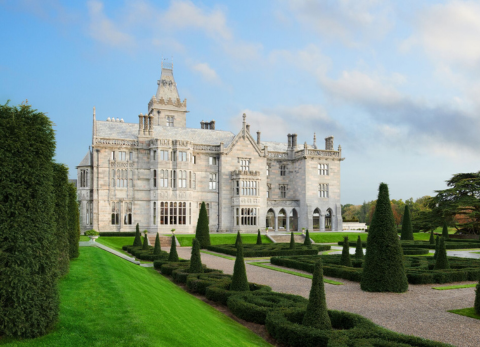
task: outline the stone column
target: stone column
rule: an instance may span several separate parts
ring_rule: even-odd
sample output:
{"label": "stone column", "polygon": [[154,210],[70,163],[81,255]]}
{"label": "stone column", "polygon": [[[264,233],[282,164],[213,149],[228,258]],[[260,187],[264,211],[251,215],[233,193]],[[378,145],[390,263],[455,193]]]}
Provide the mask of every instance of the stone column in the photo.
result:
{"label": "stone column", "polygon": [[273,231],[277,232],[278,230],[278,213],[275,213],[275,230]]}
{"label": "stone column", "polygon": [[337,231],[337,220],[336,213],[334,216],[333,212],[331,217],[332,223],[331,221],[332,225],[332,231]]}
{"label": "stone column", "polygon": [[143,129],[143,115],[142,113],[138,116],[139,118],[139,134],[140,136]]}
{"label": "stone column", "polygon": [[289,213],[286,212],[286,231],[288,232],[290,231],[289,220]]}
{"label": "stone column", "polygon": [[325,231],[325,216],[324,214],[320,214],[320,231],[323,232]]}

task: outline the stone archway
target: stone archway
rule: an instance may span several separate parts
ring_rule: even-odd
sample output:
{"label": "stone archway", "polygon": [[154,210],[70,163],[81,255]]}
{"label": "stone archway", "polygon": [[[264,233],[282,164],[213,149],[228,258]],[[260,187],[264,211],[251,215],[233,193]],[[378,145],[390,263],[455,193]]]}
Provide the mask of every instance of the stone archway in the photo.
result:
{"label": "stone archway", "polygon": [[283,229],[281,230],[286,230],[287,226],[286,215],[287,217],[285,209],[282,208],[279,212],[278,215],[277,220],[278,218],[277,226],[278,224],[278,230]]}
{"label": "stone archway", "polygon": [[333,212],[331,208],[328,208],[325,215],[325,230],[327,230],[331,231],[332,229],[332,222]]}
{"label": "stone archway", "polygon": [[313,230],[320,230],[320,210],[317,208],[316,208],[313,213]]}
{"label": "stone archway", "polygon": [[273,209],[269,209],[266,215],[266,227],[270,229],[270,228],[275,230],[275,213]]}

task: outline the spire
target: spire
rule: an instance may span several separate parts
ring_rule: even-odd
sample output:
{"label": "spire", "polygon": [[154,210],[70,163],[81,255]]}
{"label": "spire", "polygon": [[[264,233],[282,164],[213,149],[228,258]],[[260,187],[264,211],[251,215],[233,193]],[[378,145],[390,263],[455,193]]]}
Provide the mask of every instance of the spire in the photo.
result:
{"label": "spire", "polygon": [[179,97],[177,87],[174,79],[173,72],[173,63],[166,61],[162,61],[162,70],[160,80],[157,81],[158,86],[156,96],[157,99],[163,98],[167,102],[170,98],[174,103]]}

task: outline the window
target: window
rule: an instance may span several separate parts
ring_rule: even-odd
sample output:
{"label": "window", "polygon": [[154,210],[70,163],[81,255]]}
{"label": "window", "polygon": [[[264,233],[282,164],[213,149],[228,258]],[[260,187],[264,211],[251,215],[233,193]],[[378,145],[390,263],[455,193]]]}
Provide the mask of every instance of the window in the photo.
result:
{"label": "window", "polygon": [[192,163],[195,164],[196,164],[196,155],[192,155]]}
{"label": "window", "polygon": [[257,181],[241,181],[242,191],[242,195],[249,196],[256,196],[257,194]]}
{"label": "window", "polygon": [[119,152],[118,153],[118,158],[116,158],[120,161],[125,161],[126,159],[126,152],[122,151],[121,151]]}
{"label": "window", "polygon": [[236,195],[240,195],[240,181],[236,181],[235,193]]}
{"label": "window", "polygon": [[167,116],[167,127],[173,127],[174,125],[174,116]]}
{"label": "window", "polygon": [[318,164],[318,175],[329,175],[329,169],[328,164]]}
{"label": "window", "polygon": [[209,157],[209,165],[217,165],[217,157],[211,157],[213,156]]}
{"label": "window", "polygon": [[178,224],[183,225],[187,224],[186,223],[186,202],[181,202],[179,203],[178,204]]}
{"label": "window", "polygon": [[88,202],[87,200],[86,207],[86,220],[85,224],[88,225],[92,225],[93,223],[93,202]]}
{"label": "window", "polygon": [[164,188],[168,188],[168,170],[160,170],[160,187]]}
{"label": "window", "polygon": [[241,167],[241,171],[249,171],[249,160],[247,159],[241,159],[240,162]]}
{"label": "window", "polygon": [[242,225],[250,225],[254,226],[257,225],[257,208],[236,208],[235,211],[236,217],[235,215],[236,224],[237,226]]}
{"label": "window", "polygon": [[129,152],[129,161],[133,161],[133,152]]}
{"label": "window", "polygon": [[266,169],[266,174],[268,177],[269,173],[269,170],[270,168],[267,164]]}
{"label": "window", "polygon": [[180,170],[179,173],[179,188],[185,188],[187,187],[186,183],[187,173],[185,170]]}
{"label": "window", "polygon": [[115,174],[115,170],[113,168],[112,173],[112,174],[111,178],[112,176],[111,185],[113,187],[115,187],[115,176],[116,178]]}
{"label": "window", "polygon": [[210,173],[209,178],[209,189],[214,190],[216,189],[216,185],[217,175],[216,173]]}
{"label": "window", "polygon": [[120,224],[119,211],[120,207],[120,203],[118,202],[111,202],[112,206],[111,223],[113,225],[118,225]]}
{"label": "window", "polygon": [[[127,186],[128,178],[128,174],[127,170],[116,170],[116,174],[117,174],[116,180],[117,184],[116,183],[117,188],[126,188]],[[115,170],[112,170],[112,174],[114,178],[115,176]],[[115,185],[115,179],[113,179],[112,182],[113,185]]]}
{"label": "window", "polygon": [[88,169],[83,169],[81,170],[80,171],[80,187],[88,187]]}
{"label": "window", "polygon": [[156,161],[156,155],[157,151],[155,150],[153,150],[153,160]]}
{"label": "window", "polygon": [[132,202],[125,202],[125,208],[124,221],[124,225],[131,225],[132,223]]}
{"label": "window", "polygon": [[156,202],[153,202],[153,225],[156,225],[157,207]]}
{"label": "window", "polygon": [[154,188],[157,187],[157,171],[155,170],[153,170],[153,186]]}
{"label": "window", "polygon": [[178,161],[187,161],[187,152],[181,151],[179,151],[178,154]]}
{"label": "window", "polygon": [[171,173],[171,186],[172,188],[176,188],[176,170],[172,170]]}
{"label": "window", "polygon": [[111,159],[114,160],[116,159],[115,152],[116,151],[112,151]]}
{"label": "window", "polygon": [[286,198],[286,194],[287,186],[285,185],[280,185],[280,197],[282,198]]}
{"label": "window", "polygon": [[328,198],[329,196],[329,185],[327,184],[319,184],[318,198],[319,197],[324,198]]}
{"label": "window", "polygon": [[164,161],[168,161],[168,157],[169,151],[165,150],[161,150],[160,153],[160,160]]}
{"label": "window", "polygon": [[280,175],[282,176],[286,176],[286,167],[285,165],[281,165],[280,168]]}
{"label": "window", "polygon": [[170,223],[168,224],[177,224],[177,202],[170,202]]}

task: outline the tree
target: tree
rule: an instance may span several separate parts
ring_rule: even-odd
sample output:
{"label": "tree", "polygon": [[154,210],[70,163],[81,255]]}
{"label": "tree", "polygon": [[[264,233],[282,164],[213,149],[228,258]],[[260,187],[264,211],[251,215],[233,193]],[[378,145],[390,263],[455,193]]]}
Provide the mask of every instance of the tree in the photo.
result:
{"label": "tree", "polygon": [[248,291],[250,290],[248,282],[247,277],[244,259],[243,252],[243,244],[240,237],[240,240],[237,245],[237,252],[235,261],[234,268],[230,290],[235,291]]}
{"label": "tree", "polygon": [[311,327],[323,330],[331,330],[332,328],[330,317],[329,317],[326,303],[324,285],[322,264],[320,259],[315,264],[313,273],[312,284],[309,296],[309,300],[302,324]]}
{"label": "tree", "polygon": [[474,304],[474,310],[477,315],[480,315],[480,279],[479,277],[479,282],[476,287],[476,294]]}
{"label": "tree", "polygon": [[435,260],[438,254],[439,241],[439,237],[437,236],[435,239],[435,252],[433,257],[434,257]]}
{"label": "tree", "polygon": [[3,161],[0,170],[0,336],[31,338],[43,335],[50,331],[57,320],[59,309],[59,300],[57,284],[58,274],[56,269],[58,262],[58,250],[56,246],[54,213],[55,201],[53,190],[53,169],[52,162],[55,152],[55,138],[52,123],[46,115],[28,106],[11,107],[6,104],[0,106],[0,157]]}
{"label": "tree", "polygon": [[432,229],[430,233],[429,243],[433,245],[435,242],[434,237],[434,233]]}
{"label": "tree", "polygon": [[404,210],[403,220],[402,225],[401,240],[414,240],[412,226],[410,215],[409,207],[406,203]]}
{"label": "tree", "polygon": [[79,214],[77,198],[77,193],[75,185],[69,182],[68,187],[68,221],[69,251],[69,255],[70,259],[78,258],[79,254],[80,225],[79,222]]}
{"label": "tree", "polygon": [[192,241],[192,248],[190,262],[189,272],[192,273],[203,273],[203,267],[201,262],[200,249],[200,244],[199,242],[195,237]]}
{"label": "tree", "polygon": [[376,292],[405,292],[408,288],[408,284],[403,261],[403,253],[399,242],[390,202],[387,183],[380,183],[378,198],[375,211],[369,231],[365,259],[361,281],[361,289],[365,291]]}
{"label": "tree", "polygon": [[146,229],[144,232],[144,239],[142,249],[144,250],[148,250],[148,232]]}
{"label": "tree", "polygon": [[171,242],[171,246],[168,261],[173,262],[178,262],[179,260],[178,254],[176,250],[176,240],[174,235],[172,235]]}
{"label": "tree", "polygon": [[310,238],[309,231],[307,228],[304,242],[304,245],[309,246],[313,245],[312,244],[312,242]]}
{"label": "tree", "polygon": [[291,235],[289,248],[291,249],[295,249],[295,248],[296,244],[295,246],[294,234],[295,233],[291,232]]}
{"label": "tree", "polygon": [[199,242],[202,249],[207,248],[205,247],[210,246],[209,223],[205,202],[202,202],[198,219],[196,229],[196,233],[195,237]]}
{"label": "tree", "polygon": [[363,259],[364,257],[362,243],[360,235],[359,235],[357,240],[355,254],[355,258],[358,259]]}
{"label": "tree", "polygon": [[434,268],[434,270],[437,270],[450,269],[449,263],[446,252],[445,239],[441,236],[440,239],[438,247],[438,251],[436,256],[436,260]]}
{"label": "tree", "polygon": [[450,238],[449,237],[448,229],[446,221],[444,221],[442,232],[442,237],[446,239]]}
{"label": "tree", "polygon": [[70,261],[69,250],[68,225],[68,169],[64,164],[53,163],[54,188],[55,204],[55,208],[54,212],[55,218],[55,229],[56,243],[58,251],[58,261],[57,268],[60,278],[69,272]]}
{"label": "tree", "polygon": [[351,267],[352,265],[349,252],[349,242],[348,237],[349,236],[345,237],[344,238],[342,253],[340,261],[340,265]]}
{"label": "tree", "polygon": [[257,239],[256,243],[257,245],[261,245],[262,244],[262,240],[261,236],[260,229],[258,229]]}
{"label": "tree", "polygon": [[137,222],[136,226],[136,230],[135,237],[133,245],[135,247],[140,247],[142,246],[141,237],[139,229],[139,225]]}
{"label": "tree", "polygon": [[156,255],[160,255],[161,253],[161,246],[159,236],[159,234],[157,233],[155,241],[155,245],[153,254]]}
{"label": "tree", "polygon": [[239,230],[237,233],[237,235],[235,243],[235,247],[237,248],[239,243],[242,243],[240,232]]}

